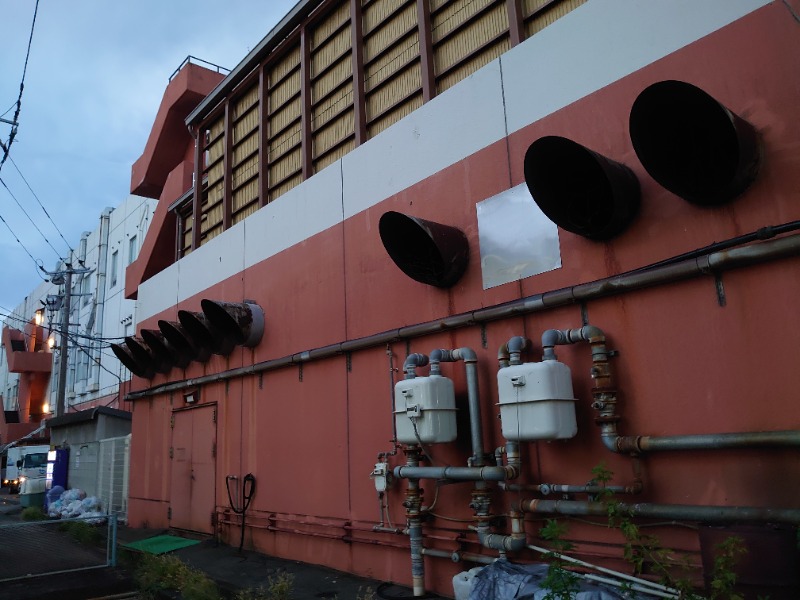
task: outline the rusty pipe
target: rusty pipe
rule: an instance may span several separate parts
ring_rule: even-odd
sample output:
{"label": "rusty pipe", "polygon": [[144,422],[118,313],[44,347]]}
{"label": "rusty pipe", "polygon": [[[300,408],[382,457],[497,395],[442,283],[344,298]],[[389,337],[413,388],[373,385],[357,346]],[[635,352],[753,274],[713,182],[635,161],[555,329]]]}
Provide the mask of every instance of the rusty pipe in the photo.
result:
{"label": "rusty pipe", "polygon": [[[775,522],[788,523],[796,525],[800,524],[800,509],[738,506],[682,505],[640,503],[632,504],[621,503],[616,505],[618,513],[636,517],[659,519],[683,520],[714,523],[739,522]],[[608,506],[601,502],[533,499],[521,501],[518,508],[523,512],[608,517]]]}
{"label": "rusty pipe", "polygon": [[127,394],[125,400],[130,401],[159,394],[271,371],[315,360],[319,360],[380,346],[400,340],[407,340],[507,318],[540,312],[585,301],[611,296],[703,276],[712,276],[718,272],[800,255],[800,235],[796,234],[784,237],[684,259],[674,263],[640,268],[590,282],[578,284],[541,293],[504,303],[412,325],[391,329],[359,338],[335,343],[318,348],[303,351],[245,366],[199,377],[162,384]]}

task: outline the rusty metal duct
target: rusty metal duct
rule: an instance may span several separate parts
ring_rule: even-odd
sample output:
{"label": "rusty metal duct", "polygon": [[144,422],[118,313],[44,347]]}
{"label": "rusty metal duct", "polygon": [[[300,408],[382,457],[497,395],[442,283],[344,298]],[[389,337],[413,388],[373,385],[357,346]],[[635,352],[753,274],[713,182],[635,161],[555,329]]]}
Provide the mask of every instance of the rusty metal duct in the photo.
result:
{"label": "rusty metal duct", "polygon": [[630,115],[630,134],[635,151],[644,168],[660,185],[691,203],[704,206],[713,206],[727,203],[745,190],[755,178],[759,168],[761,152],[757,133],[751,125],[729,110],[704,91],[686,82],[669,80],[656,83],[643,90],[633,104]]}
{"label": "rusty metal duct", "polygon": [[469,258],[469,243],[464,233],[456,228],[396,212],[390,211],[383,214],[379,222],[379,233],[385,249],[394,262],[406,275],[419,282],[442,288],[450,287],[458,281],[466,269]]}
{"label": "rusty metal duct", "polygon": [[603,156],[569,139],[558,136],[547,136],[534,141],[529,147],[524,158],[524,173],[527,186],[534,200],[545,215],[561,228],[589,239],[601,241],[608,240],[624,231],[637,215],[640,203],[640,190],[638,180],[633,172],[626,166]]}
{"label": "rusty metal duct", "polygon": [[125,343],[130,350],[133,357],[140,365],[149,365],[156,373],[168,373],[173,364],[168,360],[154,352],[142,338],[137,336],[129,336],[125,338]]}
{"label": "rusty metal duct", "polygon": [[232,303],[216,301],[208,299],[201,299],[201,305],[203,312],[214,328],[220,332],[227,338],[231,338],[235,344],[240,344],[246,347],[255,347],[262,340],[264,329],[264,314],[262,308],[254,302]]}
{"label": "rusty metal duct", "polygon": [[180,310],[178,316],[180,323],[193,340],[198,347],[207,349],[214,354],[226,356],[231,353],[236,344],[234,340],[214,325],[204,313]]}
{"label": "rusty metal duct", "polygon": [[159,320],[158,323],[159,328],[169,344],[177,354],[188,357],[189,360],[196,360],[200,362],[206,362],[211,355],[210,347],[206,347],[202,346],[196,342],[185,328],[178,322],[163,320]]}
{"label": "rusty metal duct", "polygon": [[191,356],[186,353],[182,353],[172,346],[160,330],[141,329],[140,335],[157,359],[168,363],[172,366],[180,368],[185,368],[191,360]]}
{"label": "rusty metal duct", "polygon": [[131,351],[126,345],[118,344],[111,344],[111,350],[124,366],[135,375],[147,379],[152,379],[156,372],[151,363],[140,364],[134,357]]}

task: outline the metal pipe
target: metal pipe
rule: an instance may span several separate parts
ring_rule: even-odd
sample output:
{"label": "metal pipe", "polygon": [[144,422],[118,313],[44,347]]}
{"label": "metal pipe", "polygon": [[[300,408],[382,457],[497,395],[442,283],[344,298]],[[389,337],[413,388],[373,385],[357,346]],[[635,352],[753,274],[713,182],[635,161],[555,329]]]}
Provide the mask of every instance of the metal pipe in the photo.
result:
{"label": "metal pipe", "polygon": [[[422,498],[418,479],[409,479],[404,504],[406,511],[408,531],[410,545],[413,597],[420,597],[425,595],[424,578],[424,564],[422,552],[423,546],[421,515]],[[419,467],[419,448],[412,447],[407,450],[407,467],[412,470]]]}
{"label": "metal pipe", "polygon": [[614,447],[615,452],[634,453],[642,453],[658,451],[665,451],[711,449],[760,448],[795,447],[800,446],[800,431],[795,430],[779,431],[705,434],[665,436],[619,436],[615,438]]}
{"label": "metal pipe", "polygon": [[416,377],[416,368],[424,366],[428,364],[429,360],[428,356],[418,353],[412,353],[406,358],[403,366],[403,370],[405,374],[405,379],[412,379]]}
{"label": "metal pipe", "polygon": [[644,267],[602,279],[545,292],[505,303],[418,324],[389,330],[368,336],[341,342],[213,374],[160,385],[127,394],[126,400],[132,400],[283,368],[305,362],[337,356],[352,352],[376,347],[401,340],[406,340],[506,318],[539,312],[573,304],[702,276],[715,276],[718,272],[793,256],[800,254],[800,235],[794,235],[770,240],[650,268]]}
{"label": "metal pipe", "polygon": [[643,486],[641,481],[636,481],[632,484],[627,486],[618,486],[584,485],[552,484],[546,483],[530,486],[544,495],[548,495],[552,493],[563,494],[583,493],[592,494],[596,494],[606,492],[617,494],[636,494],[641,493]]}
{"label": "metal pipe", "polygon": [[593,564],[544,548],[533,545],[528,545],[527,548],[547,556],[552,556],[575,565],[595,570],[629,582],[649,588],[671,593],[677,591],[664,585],[641,578],[633,576]]}
{"label": "metal pipe", "polygon": [[464,562],[470,562],[482,564],[491,564],[499,559],[487,556],[457,551],[450,552],[441,550],[426,548],[422,548],[422,555],[450,559],[453,563]]}
{"label": "metal pipe", "polygon": [[[616,504],[618,512],[627,514],[632,517],[683,520],[714,523],[725,522],[773,522],[788,523],[796,525],[800,524],[800,509],[788,509],[762,507],[660,504],[638,503],[636,504]],[[519,508],[524,512],[589,516],[608,516],[608,508],[604,503],[596,502],[556,500],[535,500],[521,501]]]}
{"label": "metal pipe", "polygon": [[477,532],[480,543],[485,547],[491,549],[495,549],[503,553],[510,551],[519,551],[526,547],[526,537],[524,529],[523,516],[521,512],[512,509],[509,514],[512,530],[511,535],[502,535],[488,532],[488,527],[478,528]]}
{"label": "metal pipe", "polygon": [[438,361],[445,362],[454,362],[460,360],[464,362],[466,371],[468,404],[469,412],[472,450],[471,465],[482,468],[486,463],[486,454],[483,447],[482,424],[480,406],[480,400],[478,388],[477,363],[477,355],[475,351],[469,348],[464,347],[453,350],[441,350],[435,351]]}
{"label": "metal pipe", "polygon": [[395,477],[409,480],[420,479],[443,479],[453,481],[502,481],[515,478],[518,474],[518,469],[510,466],[454,467],[450,466],[442,467],[396,466],[393,471]]}

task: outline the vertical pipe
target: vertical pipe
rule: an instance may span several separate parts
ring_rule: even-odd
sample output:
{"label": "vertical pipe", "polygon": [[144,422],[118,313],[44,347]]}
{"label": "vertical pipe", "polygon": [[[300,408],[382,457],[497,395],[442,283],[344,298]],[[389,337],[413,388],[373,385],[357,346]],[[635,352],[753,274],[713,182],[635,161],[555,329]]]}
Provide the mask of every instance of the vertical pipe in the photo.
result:
{"label": "vertical pipe", "polygon": [[[421,505],[421,497],[418,479],[409,479],[405,503],[410,544],[413,594],[415,598],[425,596],[424,575],[424,564],[422,552],[422,527],[420,515]],[[407,466],[416,468],[419,464],[419,450],[415,445],[407,449]]]}
{"label": "vertical pipe", "polygon": [[[111,210],[107,209],[101,214],[98,247],[96,290],[95,298],[96,306],[94,329],[94,335],[98,338],[102,337],[104,325],[104,309],[106,293],[106,278],[110,224],[109,226]],[[94,386],[99,392],[100,386],[100,367],[102,356],[99,344],[94,348],[92,365]]]}
{"label": "vertical pipe", "polygon": [[73,270],[71,264],[67,263],[65,273],[65,285],[64,299],[62,307],[62,317],[60,337],[60,353],[57,400],[55,417],[65,415],[66,380],[68,364],[68,338],[69,316],[71,308],[71,290]]}

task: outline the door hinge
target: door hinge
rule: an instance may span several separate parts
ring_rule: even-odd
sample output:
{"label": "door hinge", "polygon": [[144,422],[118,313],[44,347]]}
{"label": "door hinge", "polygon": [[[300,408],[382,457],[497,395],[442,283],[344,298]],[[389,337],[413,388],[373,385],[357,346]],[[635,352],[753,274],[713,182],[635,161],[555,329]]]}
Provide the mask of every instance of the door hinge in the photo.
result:
{"label": "door hinge", "polygon": [[212,410],[212,422],[215,423],[217,422],[217,409],[215,408],[213,409]]}
{"label": "door hinge", "polygon": [[174,429],[175,423],[175,418],[174,413],[170,418],[170,428],[173,429]]}
{"label": "door hinge", "polygon": [[212,457],[216,457],[217,451],[217,447],[216,442],[213,442],[212,444],[211,451]]}
{"label": "door hinge", "polygon": [[170,447],[169,450],[169,458],[172,459],[174,455],[174,451],[173,447]]}
{"label": "door hinge", "polygon": [[168,507],[167,516],[169,521],[172,517],[172,511],[171,507]]}

